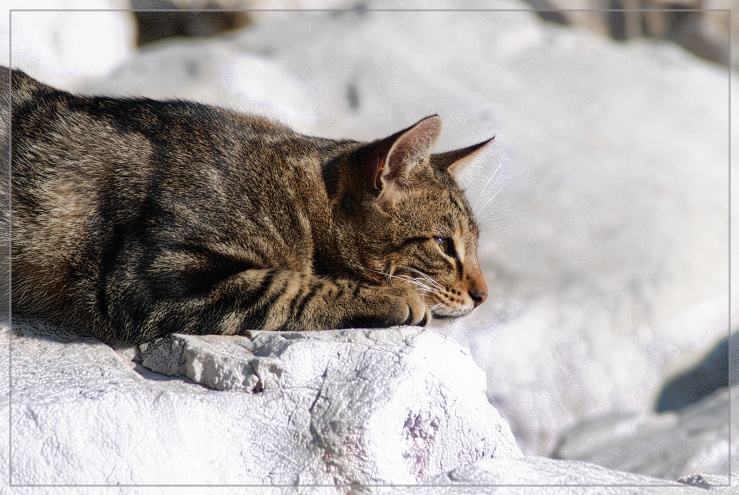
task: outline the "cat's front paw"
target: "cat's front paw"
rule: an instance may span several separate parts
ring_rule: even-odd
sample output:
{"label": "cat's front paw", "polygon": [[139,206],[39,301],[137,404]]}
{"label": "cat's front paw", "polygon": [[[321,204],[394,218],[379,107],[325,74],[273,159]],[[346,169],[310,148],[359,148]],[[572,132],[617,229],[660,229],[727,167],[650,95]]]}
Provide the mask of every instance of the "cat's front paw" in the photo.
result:
{"label": "cat's front paw", "polygon": [[421,297],[414,288],[404,286],[393,286],[385,289],[392,295],[391,302],[388,306],[391,314],[391,325],[404,325],[425,326],[431,320],[431,313]]}
{"label": "cat's front paw", "polygon": [[356,298],[351,301],[350,308],[345,318],[335,328],[385,328],[400,325],[424,326],[431,320],[431,313],[421,297],[413,288],[403,285],[394,286],[367,286],[363,287]]}

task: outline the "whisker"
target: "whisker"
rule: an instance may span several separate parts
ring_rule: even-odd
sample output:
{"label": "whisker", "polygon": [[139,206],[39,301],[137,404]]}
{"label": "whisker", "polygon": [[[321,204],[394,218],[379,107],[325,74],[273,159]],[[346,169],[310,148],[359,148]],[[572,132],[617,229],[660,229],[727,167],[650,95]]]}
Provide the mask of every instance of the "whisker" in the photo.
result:
{"label": "whisker", "polygon": [[422,277],[426,281],[427,281],[435,287],[441,290],[446,290],[443,286],[432,278],[419,270],[409,267],[404,266],[399,268],[400,270],[407,271],[414,273]]}
{"label": "whisker", "polygon": [[485,190],[491,182],[497,173],[502,163],[503,162],[500,162],[494,171],[487,180],[486,182],[480,191],[477,198],[475,202],[475,206],[473,207],[473,211],[477,211],[476,208],[477,204],[479,204],[480,199]]}
{"label": "whisker", "polygon": [[356,268],[358,268],[362,270],[371,272],[382,275],[383,276],[389,280],[393,275],[390,274],[385,272],[367,268],[360,266],[357,265]]}
{"label": "whisker", "polygon": [[395,279],[403,280],[413,284],[421,288],[422,290],[430,292],[434,292],[433,288],[425,284],[419,280],[411,277],[403,276],[398,276],[372,269],[361,267],[361,269],[379,274],[385,276],[389,280],[394,278]]}
{"label": "whisker", "polygon": [[433,292],[435,290],[434,289],[421,281],[411,277],[407,276],[401,276],[395,276],[393,277],[408,281],[409,282],[420,287],[424,290],[429,292]]}
{"label": "whisker", "polygon": [[483,211],[490,203],[503,189],[503,185],[501,185],[492,195],[490,198],[488,198],[479,211]]}

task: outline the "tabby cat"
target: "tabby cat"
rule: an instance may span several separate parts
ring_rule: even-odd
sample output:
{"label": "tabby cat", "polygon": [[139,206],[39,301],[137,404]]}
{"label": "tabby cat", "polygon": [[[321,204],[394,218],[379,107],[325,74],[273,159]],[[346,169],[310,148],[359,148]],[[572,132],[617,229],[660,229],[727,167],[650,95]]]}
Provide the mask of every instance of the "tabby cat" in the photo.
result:
{"label": "tabby cat", "polygon": [[88,333],[110,343],[141,343],[172,332],[199,334],[240,334],[250,329],[305,330],[426,324],[432,316],[463,316],[487,299],[487,288],[477,260],[478,229],[469,205],[453,177],[462,163],[491,140],[459,150],[431,155],[442,124],[435,114],[389,137],[368,143],[306,136],[269,120],[192,102],[78,96],[49,87],[18,71],[4,71],[0,81],[0,92],[12,86],[12,309],[15,314],[41,319]]}

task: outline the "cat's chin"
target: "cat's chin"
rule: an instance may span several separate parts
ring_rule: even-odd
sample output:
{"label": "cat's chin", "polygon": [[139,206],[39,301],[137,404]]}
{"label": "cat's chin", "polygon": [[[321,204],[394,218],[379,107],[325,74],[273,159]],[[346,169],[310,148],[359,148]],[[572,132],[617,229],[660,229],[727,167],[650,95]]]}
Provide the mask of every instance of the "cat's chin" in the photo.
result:
{"label": "cat's chin", "polygon": [[431,312],[434,319],[438,319],[447,320],[458,318],[469,314],[473,311],[471,309],[469,310],[461,309],[463,310],[447,310],[446,312],[442,313]]}

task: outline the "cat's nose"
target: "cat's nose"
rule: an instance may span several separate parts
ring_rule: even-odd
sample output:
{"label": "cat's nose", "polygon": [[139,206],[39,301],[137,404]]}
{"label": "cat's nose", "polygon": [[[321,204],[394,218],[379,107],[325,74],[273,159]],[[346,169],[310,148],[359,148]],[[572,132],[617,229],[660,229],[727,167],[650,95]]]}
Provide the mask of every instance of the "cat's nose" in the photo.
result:
{"label": "cat's nose", "polygon": [[482,304],[487,298],[488,294],[488,288],[482,273],[478,266],[478,268],[468,275],[468,292],[474,304],[474,308],[476,308]]}
{"label": "cat's nose", "polygon": [[487,292],[484,290],[469,290],[469,294],[472,299],[474,303],[475,308],[482,304],[487,298]]}

